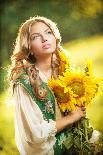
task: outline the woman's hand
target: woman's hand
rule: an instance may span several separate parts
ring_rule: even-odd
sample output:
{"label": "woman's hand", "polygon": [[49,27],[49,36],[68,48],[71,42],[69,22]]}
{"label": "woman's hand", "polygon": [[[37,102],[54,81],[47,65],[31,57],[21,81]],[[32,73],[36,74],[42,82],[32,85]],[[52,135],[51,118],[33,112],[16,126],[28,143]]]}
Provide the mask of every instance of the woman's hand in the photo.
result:
{"label": "woman's hand", "polygon": [[73,123],[79,121],[81,118],[86,116],[86,108],[84,107],[77,107],[77,109],[73,111],[70,113],[69,112],[68,118],[71,117],[71,118],[73,122]]}
{"label": "woman's hand", "polygon": [[71,112],[67,115],[61,119],[56,121],[57,132],[59,132],[68,126],[80,120],[81,118],[86,116],[86,111],[85,107],[77,107],[77,109]]}

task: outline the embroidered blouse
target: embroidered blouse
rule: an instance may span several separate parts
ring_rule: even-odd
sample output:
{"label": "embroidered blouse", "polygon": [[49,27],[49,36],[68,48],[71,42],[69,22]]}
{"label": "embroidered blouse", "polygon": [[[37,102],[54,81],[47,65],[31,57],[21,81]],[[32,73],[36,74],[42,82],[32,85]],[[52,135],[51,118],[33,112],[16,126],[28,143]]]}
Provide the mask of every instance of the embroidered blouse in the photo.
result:
{"label": "embroidered blouse", "polygon": [[64,150],[64,146],[62,145],[66,138],[65,130],[57,134],[55,133],[57,132],[56,125],[56,120],[62,117],[63,117],[56,102],[55,97],[52,91],[48,88],[46,84],[47,80],[46,78],[41,71],[39,71],[39,75],[43,82],[42,86],[47,88],[49,93],[48,98],[44,103],[38,100],[33,93],[28,79],[20,79],[15,82],[14,92],[15,112],[15,138],[18,149],[21,155],[62,155],[62,154]]}

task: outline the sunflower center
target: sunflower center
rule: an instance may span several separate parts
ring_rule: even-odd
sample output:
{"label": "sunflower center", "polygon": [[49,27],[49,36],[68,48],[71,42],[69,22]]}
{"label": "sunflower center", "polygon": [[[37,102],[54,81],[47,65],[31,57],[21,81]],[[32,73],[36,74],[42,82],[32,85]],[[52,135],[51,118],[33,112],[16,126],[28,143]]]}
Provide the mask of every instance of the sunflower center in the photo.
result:
{"label": "sunflower center", "polygon": [[83,96],[85,89],[82,83],[78,82],[74,82],[69,85],[72,89],[73,92],[77,95],[79,96],[77,97]]}

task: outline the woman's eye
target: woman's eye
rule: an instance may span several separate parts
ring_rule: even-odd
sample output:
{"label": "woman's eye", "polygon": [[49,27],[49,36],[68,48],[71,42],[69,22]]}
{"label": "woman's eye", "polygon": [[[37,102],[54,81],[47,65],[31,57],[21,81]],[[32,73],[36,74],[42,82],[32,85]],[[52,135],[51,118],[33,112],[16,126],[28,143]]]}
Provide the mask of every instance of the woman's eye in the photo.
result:
{"label": "woman's eye", "polygon": [[33,40],[37,39],[39,36],[35,36],[31,39]]}
{"label": "woman's eye", "polygon": [[52,34],[52,32],[50,31],[48,31],[48,34]]}

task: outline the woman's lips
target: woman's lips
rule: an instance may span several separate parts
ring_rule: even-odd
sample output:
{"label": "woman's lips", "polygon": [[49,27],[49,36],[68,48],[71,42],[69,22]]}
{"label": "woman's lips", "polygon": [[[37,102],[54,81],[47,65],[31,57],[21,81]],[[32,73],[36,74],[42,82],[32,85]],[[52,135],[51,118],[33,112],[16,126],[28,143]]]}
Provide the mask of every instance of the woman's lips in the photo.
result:
{"label": "woman's lips", "polygon": [[46,44],[42,47],[45,49],[47,49],[51,47],[51,45],[50,44]]}

